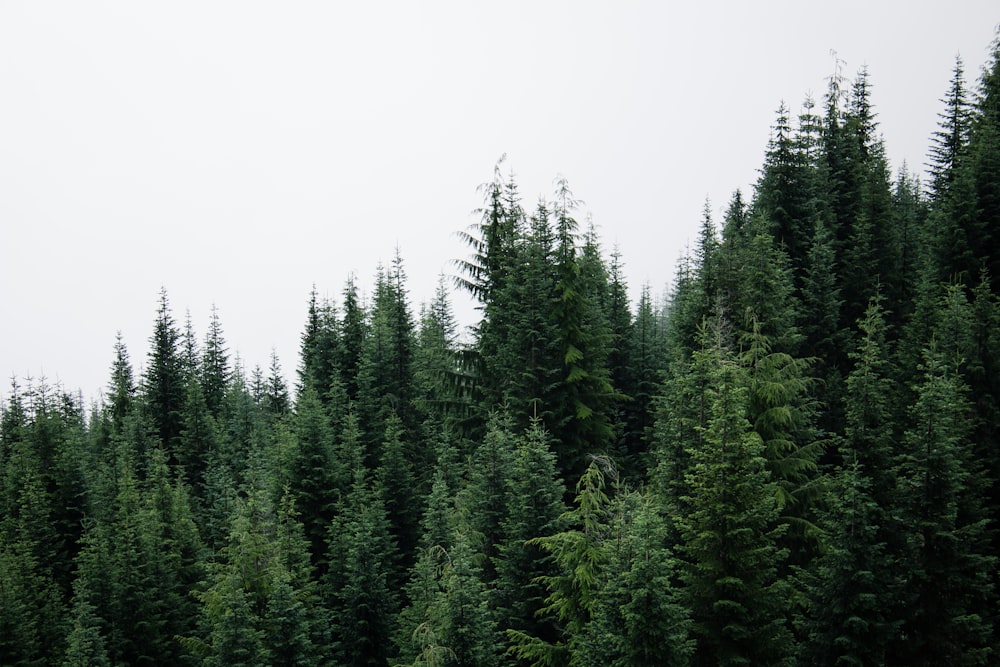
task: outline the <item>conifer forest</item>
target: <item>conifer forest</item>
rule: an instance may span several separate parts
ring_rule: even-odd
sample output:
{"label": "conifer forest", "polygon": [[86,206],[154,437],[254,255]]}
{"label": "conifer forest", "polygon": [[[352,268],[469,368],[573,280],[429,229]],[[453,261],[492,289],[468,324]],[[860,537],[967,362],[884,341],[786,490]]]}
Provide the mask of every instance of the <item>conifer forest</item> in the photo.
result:
{"label": "conifer forest", "polygon": [[[13,380],[0,414],[0,665],[463,665],[467,666],[986,665],[1000,662],[1000,40],[983,72],[968,77],[959,59],[941,87],[940,127],[929,139],[926,165],[890,170],[877,118],[876,88],[865,70],[830,77],[828,90],[795,111],[779,106],[753,193],[735,192],[719,220],[708,205],[667,294],[645,287],[633,304],[621,258],[584,224],[570,184],[560,179],[553,194],[529,206],[504,160],[481,188],[482,209],[456,245],[454,274],[419,308],[411,304],[403,256],[375,270],[374,290],[364,297],[351,276],[335,300],[303,293],[300,356],[249,369],[240,364],[217,311],[201,334],[177,321],[166,288],[150,299],[151,331],[145,351],[108,340],[108,384],[96,401],[41,380]],[[472,295],[478,320],[465,334],[450,305],[456,291]]]}

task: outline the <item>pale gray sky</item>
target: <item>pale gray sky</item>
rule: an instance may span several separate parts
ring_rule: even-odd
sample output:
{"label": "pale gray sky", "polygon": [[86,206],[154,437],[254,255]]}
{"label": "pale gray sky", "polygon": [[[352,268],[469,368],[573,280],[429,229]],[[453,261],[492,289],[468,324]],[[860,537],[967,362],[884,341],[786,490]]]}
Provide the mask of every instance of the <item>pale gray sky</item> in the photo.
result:
{"label": "pale gray sky", "polygon": [[[106,385],[116,330],[121,330],[137,371],[145,363],[160,286],[166,286],[179,325],[188,309],[201,339],[215,302],[232,352],[266,367],[272,346],[292,377],[311,286],[336,299],[351,271],[367,287],[379,262],[388,263],[398,245],[404,258],[415,312],[452,260],[468,251],[452,234],[475,222],[476,186],[491,177],[496,158],[507,152],[528,208],[564,174],[609,247],[619,246],[634,294],[645,281],[662,294],[687,241],[694,237],[706,196],[718,216],[736,187],[750,195],[780,101],[796,112],[808,91],[821,101],[836,51],[851,76],[867,63],[883,133],[894,170],[904,161],[921,170],[956,54],[962,54],[970,83],[976,82],[1000,17],[995,1],[939,2],[359,2],[74,2],[4,0],[0,13],[0,375],[42,377],[93,398]],[[468,304],[456,296],[456,309],[469,320]]]}

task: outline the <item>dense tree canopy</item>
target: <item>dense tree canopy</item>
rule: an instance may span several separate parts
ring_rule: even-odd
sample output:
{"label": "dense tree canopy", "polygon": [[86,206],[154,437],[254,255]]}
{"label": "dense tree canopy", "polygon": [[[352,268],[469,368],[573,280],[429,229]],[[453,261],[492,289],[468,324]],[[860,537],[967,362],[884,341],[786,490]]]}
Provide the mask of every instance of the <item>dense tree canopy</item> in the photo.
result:
{"label": "dense tree canopy", "polygon": [[709,203],[692,228],[696,242],[665,296],[644,285],[632,304],[623,257],[605,250],[564,178],[532,207],[523,205],[515,177],[498,161],[453,280],[479,304],[479,318],[463,337],[443,278],[429,303],[413,308],[402,252],[374,271],[374,292],[364,298],[351,274],[337,301],[307,294],[296,382],[289,387],[276,354],[267,369],[242,368],[213,306],[207,333],[199,339],[188,316],[179,328],[165,289],[159,294],[141,373],[119,335],[113,343],[107,391],[94,403],[41,379],[15,380],[0,411],[0,665],[986,665],[999,661],[997,566],[1000,542],[1000,41],[979,81],[969,84],[959,59],[943,95],[939,129],[930,137],[926,184],[904,164],[893,177],[878,123],[876,86],[863,68],[852,81],[838,69],[820,105],[807,97],[799,114],[780,103],[752,197],[736,191],[718,222]]}

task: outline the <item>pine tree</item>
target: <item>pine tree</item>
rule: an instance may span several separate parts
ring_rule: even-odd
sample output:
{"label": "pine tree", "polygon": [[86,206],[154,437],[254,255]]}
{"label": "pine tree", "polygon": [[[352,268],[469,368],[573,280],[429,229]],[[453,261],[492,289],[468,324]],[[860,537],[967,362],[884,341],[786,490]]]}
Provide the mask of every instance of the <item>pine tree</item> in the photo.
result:
{"label": "pine tree", "polygon": [[349,400],[357,400],[359,391],[358,376],[360,371],[361,357],[368,331],[367,313],[359,298],[355,277],[351,274],[348,279],[343,290],[343,312],[340,322],[341,342],[338,363],[341,372],[344,389]]}
{"label": "pine tree", "polygon": [[1000,35],[991,44],[991,52],[979,84],[977,111],[970,129],[969,152],[967,176],[971,187],[958,195],[965,197],[971,191],[975,205],[975,215],[969,220],[965,233],[970,245],[972,259],[975,264],[967,274],[968,283],[975,281],[981,270],[986,270],[993,293],[1000,292],[1000,234],[995,230],[1000,229],[1000,151]]}
{"label": "pine tree", "polygon": [[215,454],[218,447],[218,439],[216,423],[211,413],[200,383],[195,379],[188,383],[184,408],[182,415],[182,427],[178,444],[178,462],[183,468],[188,482],[197,498],[204,498],[205,475],[211,459]]}
{"label": "pine tree", "polygon": [[468,528],[479,536],[482,541],[481,550],[484,556],[484,578],[491,583],[495,577],[494,560],[503,535],[502,527],[509,503],[509,481],[512,477],[512,465],[516,448],[516,437],[513,432],[513,423],[509,414],[498,412],[491,415],[485,435],[470,457],[467,483],[459,495],[459,505],[468,516]]}
{"label": "pine tree", "polygon": [[511,474],[504,482],[507,488],[505,516],[500,521],[501,535],[494,559],[497,578],[494,590],[494,605],[503,630],[511,629],[550,641],[555,640],[552,626],[536,619],[546,597],[540,578],[553,575],[552,567],[538,543],[530,541],[556,533],[558,517],[563,513],[564,486],[559,479],[556,459],[550,447],[550,439],[537,420],[517,440],[511,463]]}
{"label": "pine tree", "polygon": [[269,368],[269,372],[266,382],[264,401],[264,411],[274,419],[280,419],[291,413],[291,401],[279,359],[276,352],[272,349]]}
{"label": "pine tree", "polygon": [[517,658],[539,665],[581,664],[576,655],[585,653],[588,627],[597,604],[603,573],[610,558],[605,545],[611,534],[610,500],[605,490],[608,475],[615,483],[617,474],[607,459],[593,459],[577,484],[576,507],[562,515],[567,529],[552,535],[536,538],[532,542],[551,554],[556,570],[555,574],[540,578],[550,592],[539,615],[558,628],[558,637],[551,641],[514,629],[506,630],[512,645],[509,652]]}
{"label": "pine tree", "polygon": [[748,664],[791,664],[793,644],[785,619],[789,597],[786,584],[777,574],[788,553],[775,546],[780,534],[775,486],[767,471],[763,443],[747,421],[747,377],[733,356],[724,330],[718,322],[703,333],[703,348],[694,355],[706,360],[710,369],[709,416],[700,448],[690,448],[693,466],[687,476],[689,495],[685,500],[693,511],[678,516],[681,540],[683,600],[691,612],[698,644],[694,663],[709,665]]}
{"label": "pine tree", "polygon": [[317,391],[308,384],[296,403],[293,424],[294,441],[286,456],[284,477],[287,481],[304,526],[314,564],[319,565],[326,550],[327,531],[333,516],[336,487],[333,483],[333,457],[334,437]]}
{"label": "pine tree", "polygon": [[988,664],[992,642],[992,622],[979,614],[991,593],[989,571],[996,566],[996,556],[989,552],[986,524],[965,495],[973,485],[967,420],[968,408],[964,383],[933,345],[926,353],[925,376],[911,414],[911,427],[903,438],[906,449],[896,470],[897,486],[904,521],[910,528],[908,558],[900,566],[909,574],[904,589],[906,614],[903,627],[904,639],[899,657],[900,664],[925,665],[950,664]]}
{"label": "pine tree", "polygon": [[213,304],[209,328],[205,342],[201,365],[201,371],[200,378],[206,404],[213,416],[218,416],[222,410],[225,394],[229,383],[231,371],[229,365],[228,352],[223,335],[217,308]]}
{"label": "pine tree", "polygon": [[367,480],[363,467],[355,470],[353,487],[344,504],[350,511],[342,511],[332,522],[329,535],[328,568],[323,585],[325,603],[331,614],[334,662],[343,665],[385,665],[390,656],[391,642],[399,609],[398,591],[390,586],[391,564],[395,559],[396,546],[391,537],[384,501]]}
{"label": "pine tree", "polygon": [[413,456],[406,441],[401,420],[391,413],[386,421],[386,429],[380,452],[379,465],[375,473],[376,482],[385,507],[390,533],[397,546],[398,560],[390,565],[394,566],[389,585],[394,589],[399,589],[405,581],[407,572],[414,562],[414,555],[419,536],[420,508],[417,498],[417,486],[412,464]]}
{"label": "pine tree", "polygon": [[807,602],[803,616],[798,623],[804,640],[800,646],[800,654],[804,664],[886,665],[898,634],[896,562],[885,541],[886,512],[873,499],[871,479],[859,463],[852,450],[849,459],[838,473],[833,486],[825,526],[827,532],[826,549],[804,577]]}
{"label": "pine tree", "polygon": [[328,392],[338,374],[337,360],[340,354],[340,333],[333,303],[327,300],[320,300],[314,286],[310,296],[306,326],[301,338],[299,378],[299,388],[300,392],[310,385],[325,404]]}
{"label": "pine tree", "polygon": [[812,231],[811,193],[808,188],[809,180],[805,172],[809,168],[792,131],[787,107],[782,103],[779,108],[768,146],[760,179],[757,184],[754,200],[755,212],[770,221],[775,242],[785,252],[798,279],[805,265]]}
{"label": "pine tree", "polygon": [[609,663],[620,667],[663,665],[680,666],[689,664],[695,647],[694,640],[690,638],[691,625],[688,611],[679,603],[676,570],[678,562],[667,546],[669,529],[653,495],[630,492],[619,496],[618,531],[613,562],[606,577],[590,634],[599,646],[609,649]]}
{"label": "pine tree", "polygon": [[182,428],[182,418],[186,384],[183,359],[179,348],[180,336],[172,317],[166,291],[162,288],[149,355],[149,364],[143,382],[143,392],[146,405],[161,446],[171,454],[171,463],[177,463],[176,455]]}
{"label": "pine tree", "polygon": [[101,631],[101,620],[95,615],[96,609],[89,601],[89,594],[83,585],[75,586],[72,614],[73,624],[67,639],[66,653],[61,664],[65,667],[107,667],[111,664],[106,648],[106,643]]}
{"label": "pine tree", "polygon": [[116,340],[114,348],[115,358],[112,365],[110,382],[108,387],[109,397],[108,407],[113,431],[120,433],[124,428],[124,420],[131,412],[133,408],[137,389],[134,381],[132,369],[127,349],[124,343],[120,330],[116,335]]}
{"label": "pine tree", "polygon": [[565,180],[560,180],[557,185],[555,210],[557,237],[555,261],[557,302],[555,316],[560,354],[563,362],[562,377],[551,409],[555,414],[550,427],[555,437],[555,449],[566,478],[574,478],[581,472],[587,454],[606,451],[611,435],[608,408],[614,394],[605,362],[607,350],[607,332],[601,322],[599,306],[594,300],[594,290],[580,273],[585,262],[578,256],[576,235],[577,223],[571,215],[577,204]]}

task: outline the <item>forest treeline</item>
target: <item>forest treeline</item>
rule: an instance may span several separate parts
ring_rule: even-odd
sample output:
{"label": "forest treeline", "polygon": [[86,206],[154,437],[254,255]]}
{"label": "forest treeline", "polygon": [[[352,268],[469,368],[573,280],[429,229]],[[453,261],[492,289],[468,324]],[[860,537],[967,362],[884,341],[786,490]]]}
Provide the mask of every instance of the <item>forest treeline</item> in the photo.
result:
{"label": "forest treeline", "polygon": [[0,665],[985,665],[1000,662],[997,630],[1000,476],[1000,51],[998,42],[982,75],[970,86],[957,60],[930,146],[926,183],[906,167],[891,175],[867,72],[833,76],[821,101],[806,99],[797,115],[780,106],[752,198],[736,192],[718,221],[707,204],[696,243],[664,299],[647,289],[631,304],[622,258],[605,252],[594,229],[580,229],[577,204],[565,180],[548,199],[528,208],[502,161],[484,187],[479,221],[463,234],[468,255],[457,263],[455,284],[475,296],[481,317],[468,337],[460,336],[445,283],[414,313],[402,258],[378,269],[370,299],[349,278],[337,300],[309,296],[294,386],[287,386],[280,362],[245,370],[230,352],[218,311],[202,337],[175,320],[166,290],[161,293],[143,371],[138,376],[122,339],[115,341],[107,391],[94,405],[42,381],[14,383],[0,417]]}

